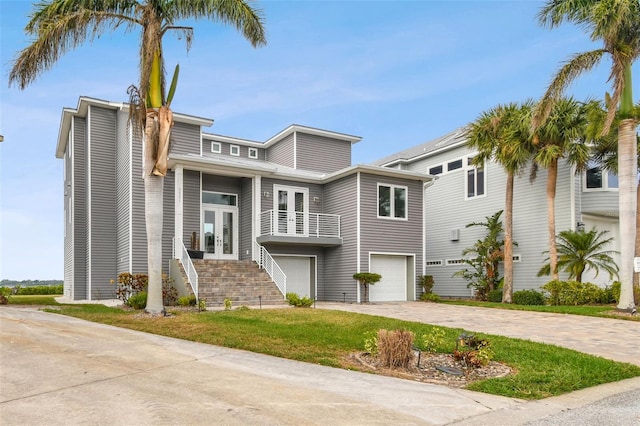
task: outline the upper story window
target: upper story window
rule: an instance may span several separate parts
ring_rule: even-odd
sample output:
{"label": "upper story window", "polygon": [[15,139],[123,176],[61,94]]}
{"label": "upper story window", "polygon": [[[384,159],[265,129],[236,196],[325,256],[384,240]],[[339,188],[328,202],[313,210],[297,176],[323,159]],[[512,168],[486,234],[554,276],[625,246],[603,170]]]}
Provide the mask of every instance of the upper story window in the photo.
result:
{"label": "upper story window", "polygon": [[462,159],[457,159],[459,160],[452,161],[447,164],[447,171],[451,171],[462,168]]}
{"label": "upper story window", "polygon": [[469,157],[467,161],[468,166],[466,173],[466,180],[465,184],[466,190],[466,198],[469,199],[480,197],[485,195],[486,191],[485,190],[485,171],[484,166],[476,166],[470,165],[473,157]]}
{"label": "upper story window", "polygon": [[235,156],[240,156],[240,147],[237,145],[230,145],[230,155]]}
{"label": "upper story window", "polygon": [[407,219],[407,187],[383,184],[378,184],[378,218]]}
{"label": "upper story window", "polygon": [[211,142],[211,152],[214,153],[221,153],[222,149],[221,148],[221,143],[219,142]]}
{"label": "upper story window", "polygon": [[438,175],[443,173],[443,166],[441,165],[440,165],[429,168],[428,173],[432,175]]}
{"label": "upper story window", "polygon": [[611,171],[602,170],[602,167],[594,163],[590,163],[585,173],[585,191],[613,189],[618,189],[618,176]]}
{"label": "upper story window", "polygon": [[221,193],[206,191],[202,191],[202,204],[213,204],[231,206],[237,206],[237,195],[233,194],[229,194]]}
{"label": "upper story window", "polygon": [[253,159],[257,159],[258,157],[258,149],[256,148],[248,148],[248,157]]}

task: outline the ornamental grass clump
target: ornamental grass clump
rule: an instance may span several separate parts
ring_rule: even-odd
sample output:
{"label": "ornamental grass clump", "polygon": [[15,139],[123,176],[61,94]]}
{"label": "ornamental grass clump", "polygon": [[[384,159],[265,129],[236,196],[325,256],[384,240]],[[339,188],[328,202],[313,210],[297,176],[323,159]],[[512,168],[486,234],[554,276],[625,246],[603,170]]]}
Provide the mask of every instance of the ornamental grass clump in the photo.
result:
{"label": "ornamental grass clump", "polygon": [[378,358],[379,362],[382,367],[397,368],[407,368],[413,358],[413,353],[414,333],[406,330],[398,330],[392,331],[381,329],[378,333],[377,345],[378,349]]}

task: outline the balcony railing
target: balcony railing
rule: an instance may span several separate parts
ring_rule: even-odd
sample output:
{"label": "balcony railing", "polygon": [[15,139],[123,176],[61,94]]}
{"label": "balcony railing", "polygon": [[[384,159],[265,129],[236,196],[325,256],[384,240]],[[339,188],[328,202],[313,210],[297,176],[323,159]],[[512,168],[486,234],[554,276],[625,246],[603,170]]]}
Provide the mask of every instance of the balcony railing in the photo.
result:
{"label": "balcony railing", "polygon": [[261,230],[260,235],[267,235],[322,238],[340,238],[341,231],[340,226],[340,215],[299,212],[279,211],[269,210],[261,213]]}

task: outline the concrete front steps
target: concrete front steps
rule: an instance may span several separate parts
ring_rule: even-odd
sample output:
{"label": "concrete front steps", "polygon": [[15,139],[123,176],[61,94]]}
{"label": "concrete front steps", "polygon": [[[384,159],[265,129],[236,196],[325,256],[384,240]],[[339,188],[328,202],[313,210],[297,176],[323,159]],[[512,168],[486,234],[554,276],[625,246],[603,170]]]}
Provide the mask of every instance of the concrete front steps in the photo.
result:
{"label": "concrete front steps", "polygon": [[205,300],[207,307],[217,307],[224,306],[224,300],[228,298],[232,301],[232,306],[237,307],[243,305],[251,306],[266,305],[282,305],[286,304],[284,297],[270,277],[264,270],[259,268],[255,262],[246,260],[199,260],[193,259],[193,263],[198,275],[199,298]]}

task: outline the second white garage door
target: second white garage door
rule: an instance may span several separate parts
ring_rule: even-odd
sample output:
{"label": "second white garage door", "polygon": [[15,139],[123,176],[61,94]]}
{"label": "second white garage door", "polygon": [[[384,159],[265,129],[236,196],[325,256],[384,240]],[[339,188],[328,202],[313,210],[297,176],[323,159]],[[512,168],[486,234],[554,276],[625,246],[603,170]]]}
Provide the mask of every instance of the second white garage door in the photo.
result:
{"label": "second white garage door", "polygon": [[407,301],[407,257],[400,255],[370,255],[370,271],[381,275],[382,277],[378,283],[369,287],[369,299],[371,302],[392,301]]}
{"label": "second white garage door", "polygon": [[303,256],[284,256],[274,255],[273,258],[286,275],[286,292],[292,292],[297,294],[302,297],[305,296],[310,297],[312,296],[311,287],[312,287],[311,258]]}

